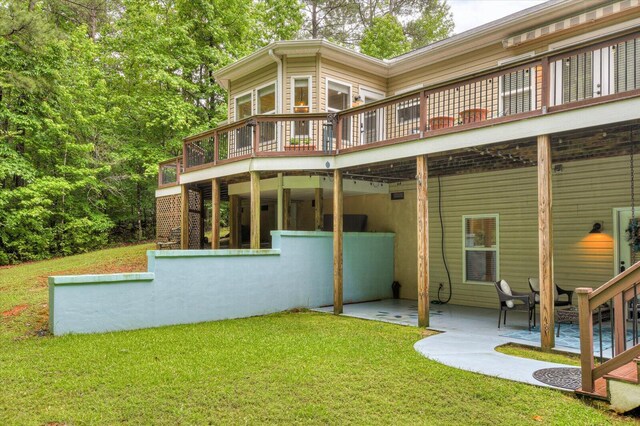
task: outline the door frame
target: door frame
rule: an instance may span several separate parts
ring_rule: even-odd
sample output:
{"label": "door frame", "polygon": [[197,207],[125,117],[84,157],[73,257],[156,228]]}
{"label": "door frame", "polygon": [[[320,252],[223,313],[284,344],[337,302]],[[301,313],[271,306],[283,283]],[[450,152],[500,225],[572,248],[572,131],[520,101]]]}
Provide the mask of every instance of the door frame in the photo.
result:
{"label": "door frame", "polygon": [[[619,248],[620,226],[620,222],[619,217],[621,212],[631,211],[631,206],[627,207],[617,207],[612,209],[613,227],[613,243],[614,254],[613,269],[614,275],[612,276],[616,276],[620,273],[619,271],[620,255]],[[637,217],[640,218],[640,210],[637,206],[635,208],[638,213]]]}

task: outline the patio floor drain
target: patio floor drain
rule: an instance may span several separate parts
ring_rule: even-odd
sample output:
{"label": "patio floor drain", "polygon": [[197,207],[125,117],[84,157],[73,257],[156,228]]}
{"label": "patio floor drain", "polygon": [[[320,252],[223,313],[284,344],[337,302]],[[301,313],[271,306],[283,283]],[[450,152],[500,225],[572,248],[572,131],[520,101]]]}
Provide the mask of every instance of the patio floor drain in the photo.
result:
{"label": "patio floor drain", "polygon": [[533,373],[533,377],[537,380],[543,383],[560,388],[571,390],[575,390],[581,386],[581,372],[579,368],[549,368],[538,370]]}

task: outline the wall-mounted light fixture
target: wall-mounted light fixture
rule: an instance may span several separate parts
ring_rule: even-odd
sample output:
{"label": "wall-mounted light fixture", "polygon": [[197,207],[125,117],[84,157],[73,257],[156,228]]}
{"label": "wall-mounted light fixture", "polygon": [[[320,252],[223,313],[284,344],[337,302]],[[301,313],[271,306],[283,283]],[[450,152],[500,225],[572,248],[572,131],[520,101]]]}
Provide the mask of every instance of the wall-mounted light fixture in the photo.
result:
{"label": "wall-mounted light fixture", "polygon": [[592,227],[591,231],[588,233],[593,234],[598,234],[602,232],[603,226],[602,222],[595,222]]}

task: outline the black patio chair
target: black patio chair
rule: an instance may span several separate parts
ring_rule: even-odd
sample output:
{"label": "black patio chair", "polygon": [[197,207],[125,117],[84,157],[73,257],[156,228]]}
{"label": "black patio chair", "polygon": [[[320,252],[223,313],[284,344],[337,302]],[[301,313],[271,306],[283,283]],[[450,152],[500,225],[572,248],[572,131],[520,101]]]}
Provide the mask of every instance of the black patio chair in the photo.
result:
{"label": "black patio chair", "polygon": [[[554,306],[571,306],[572,304],[573,291],[561,289],[557,284],[555,284],[554,301]],[[528,280],[530,289],[531,289],[534,295],[534,301],[536,305],[540,303],[540,294],[539,279],[530,277]],[[568,300],[560,300],[560,295],[566,295]]]}
{"label": "black patio chair", "polygon": [[508,283],[504,280],[501,280],[494,283],[498,294],[500,307],[498,323],[498,328],[500,328],[500,323],[502,319],[505,326],[506,324],[507,311],[522,311],[528,313],[528,328],[530,332],[531,330],[532,319],[534,328],[536,324],[535,307],[534,297],[533,293],[516,292],[512,290]]}

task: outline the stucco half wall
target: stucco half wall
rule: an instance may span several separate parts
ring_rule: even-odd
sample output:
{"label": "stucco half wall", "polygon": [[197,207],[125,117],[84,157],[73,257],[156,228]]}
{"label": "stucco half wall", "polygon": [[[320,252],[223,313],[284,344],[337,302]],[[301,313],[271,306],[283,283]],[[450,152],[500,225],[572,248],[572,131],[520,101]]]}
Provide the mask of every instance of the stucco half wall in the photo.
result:
{"label": "stucco half wall", "polygon": [[[50,327],[53,334],[92,333],[134,329],[262,315],[300,307],[317,307],[333,304],[333,275],[332,232],[273,231],[273,250],[194,250],[148,251],[148,273],[97,275],[59,276],[49,277]],[[344,233],[344,302],[359,302],[390,297],[394,271],[394,233]]]}

